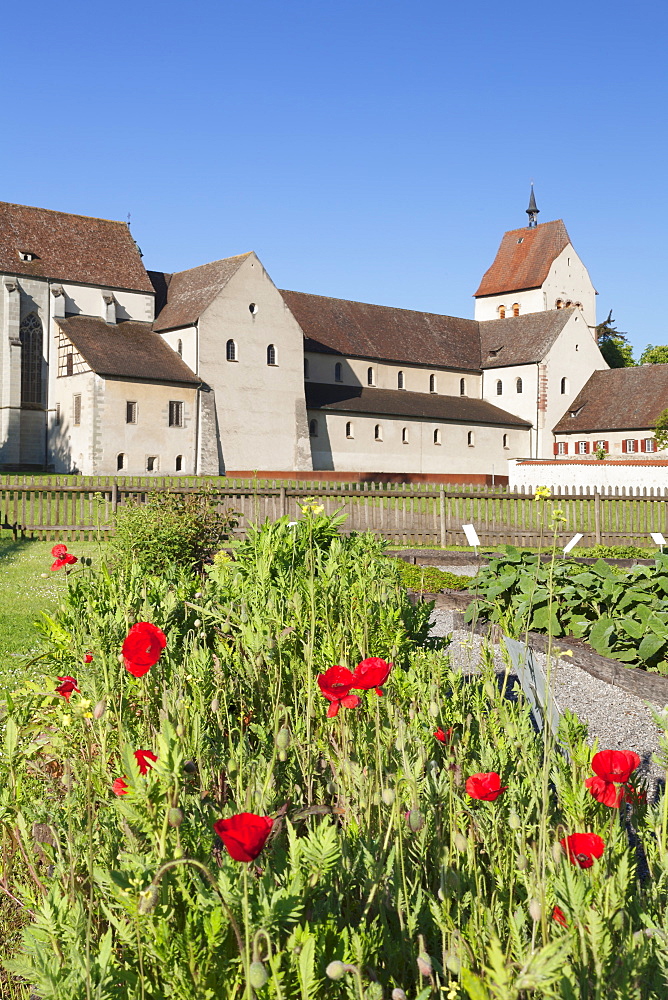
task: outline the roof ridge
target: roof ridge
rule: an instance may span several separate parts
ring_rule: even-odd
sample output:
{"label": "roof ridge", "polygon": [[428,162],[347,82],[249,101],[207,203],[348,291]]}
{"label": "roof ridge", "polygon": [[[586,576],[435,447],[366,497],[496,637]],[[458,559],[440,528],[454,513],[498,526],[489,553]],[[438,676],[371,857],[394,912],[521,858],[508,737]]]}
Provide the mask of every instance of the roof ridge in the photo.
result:
{"label": "roof ridge", "polygon": [[[252,255],[255,251],[249,251],[241,254],[233,255],[229,257],[221,258],[178,271],[171,272],[171,276],[182,275],[214,265],[231,261],[244,259]],[[160,273],[168,273],[166,272],[157,272]]]}
{"label": "roof ridge", "polygon": [[396,312],[411,313],[424,316],[432,316],[442,318],[448,318],[478,324],[479,321],[466,317],[458,317],[451,314],[434,313],[430,311],[422,310],[410,309],[403,307],[387,305],[380,303],[373,303],[360,300],[350,299],[346,299],[338,297],[321,295],[316,293],[301,292],[294,290],[282,289],[278,289],[280,293],[294,294],[301,295],[312,298],[324,299],[331,302],[342,302],[362,306],[369,306],[373,308],[386,309]]}
{"label": "roof ridge", "polygon": [[93,220],[124,226],[129,229],[128,223],[121,220],[108,218],[100,216],[96,216],[75,212],[67,212],[25,204],[0,201],[0,208],[5,207],[26,209],[60,215],[69,217]]}

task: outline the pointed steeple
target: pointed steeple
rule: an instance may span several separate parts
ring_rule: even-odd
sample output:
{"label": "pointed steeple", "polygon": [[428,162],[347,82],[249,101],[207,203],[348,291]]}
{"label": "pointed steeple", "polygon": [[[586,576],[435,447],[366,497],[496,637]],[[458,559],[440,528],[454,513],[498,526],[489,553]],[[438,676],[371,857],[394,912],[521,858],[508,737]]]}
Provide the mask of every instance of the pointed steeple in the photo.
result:
{"label": "pointed steeple", "polygon": [[537,225],[537,217],[539,210],[536,204],[534,192],[533,182],[531,182],[531,188],[529,205],[526,211],[529,217],[529,228],[535,228]]}

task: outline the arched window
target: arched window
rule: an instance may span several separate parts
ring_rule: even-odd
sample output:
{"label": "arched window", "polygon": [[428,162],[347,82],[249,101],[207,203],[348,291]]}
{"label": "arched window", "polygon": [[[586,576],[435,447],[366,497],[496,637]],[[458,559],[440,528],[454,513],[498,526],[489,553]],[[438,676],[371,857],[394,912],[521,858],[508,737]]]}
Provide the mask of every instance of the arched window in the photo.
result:
{"label": "arched window", "polygon": [[473,431],[469,431],[467,437],[467,442],[469,447],[474,447],[475,445],[475,438],[474,433]]}
{"label": "arched window", "polygon": [[402,443],[407,444],[409,443],[408,436],[408,429],[409,428],[405,427],[402,430]]}
{"label": "arched window", "polygon": [[[226,360],[229,362],[237,362],[237,347],[236,342],[232,339],[228,339],[226,346]],[[276,363],[274,362],[269,362],[269,359],[267,363]]]}
{"label": "arched window", "polygon": [[460,378],[460,396],[465,396],[466,394],[466,382],[464,378]]}
{"label": "arched window", "polygon": [[373,367],[369,367],[367,371],[367,383],[370,387],[375,385],[375,378],[374,371]]}
{"label": "arched window", "polygon": [[557,299],[555,303],[555,307],[558,311],[559,310],[563,308],[563,303],[562,299]]}
{"label": "arched window", "polygon": [[178,339],[177,344],[177,352],[180,358],[183,354],[183,343],[181,339]]}
{"label": "arched window", "polygon": [[275,366],[277,363],[276,347],[271,343],[267,348],[267,365],[271,366]]}
{"label": "arched window", "polygon": [[434,445],[441,445],[441,433],[440,428],[435,428],[433,434],[433,441]]}
{"label": "arched window", "polygon": [[346,424],[346,436],[349,440],[354,438],[354,430],[353,423],[349,420]]}
{"label": "arched window", "polygon": [[560,384],[560,390],[561,394],[568,394],[568,381],[566,377],[562,377]]}
{"label": "arched window", "polygon": [[504,319],[506,315],[506,309],[505,305],[500,305],[498,308],[498,314],[500,319]]}
{"label": "arched window", "polygon": [[32,312],[21,321],[19,332],[21,347],[21,404],[25,406],[39,406],[42,402],[43,331],[41,321],[36,313]]}
{"label": "arched window", "polygon": [[435,374],[431,374],[429,380],[429,392],[433,393],[437,392],[437,380]]}
{"label": "arched window", "polygon": [[304,378],[307,379],[310,377],[310,373],[309,375],[310,370],[309,359],[305,358],[304,359]]}
{"label": "arched window", "polygon": [[117,471],[121,471],[126,468],[126,455],[123,453],[119,453],[116,460],[117,464]]}
{"label": "arched window", "polygon": [[309,433],[311,437],[318,437],[318,421],[315,419],[311,419],[309,423]]}
{"label": "arched window", "polygon": [[509,448],[509,437],[507,433],[503,433],[503,448],[505,449]]}
{"label": "arched window", "polygon": [[503,392],[503,387],[502,380],[498,379],[496,383],[496,394],[500,396]]}
{"label": "arched window", "polygon": [[397,389],[404,389],[405,385],[404,384],[404,371],[399,371],[397,375]]}
{"label": "arched window", "polygon": [[335,382],[342,382],[342,367],[341,363],[336,363],[335,368]]}
{"label": "arched window", "polygon": [[175,471],[178,472],[182,471],[183,467],[183,455],[177,455],[175,461]]}
{"label": "arched window", "polygon": [[519,377],[516,380],[516,392],[520,395],[523,391],[523,384],[522,379],[523,378]]}
{"label": "arched window", "polygon": [[382,427],[381,425],[375,425],[374,437],[376,441],[382,442],[383,438]]}
{"label": "arched window", "polygon": [[518,317],[520,314],[520,307],[519,303],[514,303],[512,307],[513,315],[514,317]]}

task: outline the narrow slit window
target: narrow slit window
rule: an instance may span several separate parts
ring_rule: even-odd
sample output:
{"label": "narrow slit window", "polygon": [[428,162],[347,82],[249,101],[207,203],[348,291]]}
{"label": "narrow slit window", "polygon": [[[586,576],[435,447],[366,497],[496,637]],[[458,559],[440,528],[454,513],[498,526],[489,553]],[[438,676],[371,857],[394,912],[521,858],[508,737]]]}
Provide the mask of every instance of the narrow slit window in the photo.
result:
{"label": "narrow slit window", "polygon": [[464,378],[460,378],[460,396],[465,396],[466,394],[466,382]]}
{"label": "narrow slit window", "polygon": [[122,471],[126,466],[126,455],[123,453],[119,453],[116,460],[117,466],[117,471]]}
{"label": "narrow slit window", "polygon": [[382,442],[383,438],[382,427],[381,425],[375,425],[374,435],[375,441]]}
{"label": "narrow slit window", "polygon": [[78,427],[81,423],[81,394],[77,394],[73,396],[73,424]]}
{"label": "narrow slit window", "polygon": [[503,448],[508,450],[509,446],[509,437],[507,433],[503,433]]}
{"label": "narrow slit window", "polygon": [[373,367],[369,367],[367,371],[367,383],[370,387],[375,385],[375,376]]}
{"label": "narrow slit window", "polygon": [[335,368],[335,382],[342,382],[342,363],[336,363]]}
{"label": "narrow slit window", "polygon": [[137,424],[137,411],[138,405],[136,401],[126,401],[126,424]]}
{"label": "narrow slit window", "polygon": [[309,423],[309,433],[311,437],[318,437],[318,421],[315,419],[311,419]]}
{"label": "narrow slit window", "polygon": [[516,391],[519,395],[523,393],[523,382],[521,377],[516,378]]}
{"label": "narrow slit window", "polygon": [[66,355],[66,374],[69,376],[73,375],[73,368],[74,362],[73,353],[71,352]]}
{"label": "narrow slit window", "polygon": [[467,442],[469,447],[474,447],[475,445],[475,436],[473,431],[469,431],[467,437]]}
{"label": "narrow slit window", "polygon": [[568,394],[568,381],[566,377],[562,377],[560,384],[560,390],[561,394]]}
{"label": "narrow slit window", "polygon": [[433,441],[434,445],[441,445],[441,432],[439,428],[435,428],[433,432]]}
{"label": "narrow slit window", "polygon": [[404,378],[404,372],[399,370],[397,377],[397,389],[405,389]]}
{"label": "narrow slit window", "polygon": [[180,338],[177,342],[177,352],[180,358],[181,357],[183,356],[183,342]]}
{"label": "narrow slit window", "polygon": [[346,436],[349,440],[354,438],[354,430],[353,423],[349,420],[346,424]]}
{"label": "narrow slit window", "polygon": [[177,455],[175,461],[175,471],[180,473],[183,469],[183,455]]}
{"label": "narrow slit window", "polygon": [[402,443],[404,444],[408,444],[409,442],[408,433],[408,429],[409,428],[405,427],[402,430]]}
{"label": "narrow slit window", "polygon": [[437,392],[437,382],[435,374],[431,374],[429,381],[429,390],[432,394]]}

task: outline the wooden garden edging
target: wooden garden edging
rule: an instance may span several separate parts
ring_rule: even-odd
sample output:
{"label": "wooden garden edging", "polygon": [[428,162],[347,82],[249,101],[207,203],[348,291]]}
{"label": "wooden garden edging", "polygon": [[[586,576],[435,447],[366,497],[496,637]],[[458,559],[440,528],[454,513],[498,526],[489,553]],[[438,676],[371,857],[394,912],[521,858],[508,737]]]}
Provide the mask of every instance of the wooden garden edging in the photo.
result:
{"label": "wooden garden edging", "polygon": [[[527,636],[529,648],[546,654],[550,645],[553,653],[569,651],[573,654],[568,657],[568,663],[578,667],[594,677],[641,699],[649,701],[658,706],[668,705],[668,677],[648,672],[639,668],[626,667],[621,662],[601,656],[582,640],[569,637],[551,638],[539,633],[531,632]],[[459,629],[469,629],[495,643],[501,641],[502,635],[500,627],[486,621],[479,621],[473,625],[464,622],[464,612],[476,596],[468,592],[446,590],[436,594],[420,594],[421,600],[435,600],[435,607],[455,611],[455,626]]]}

